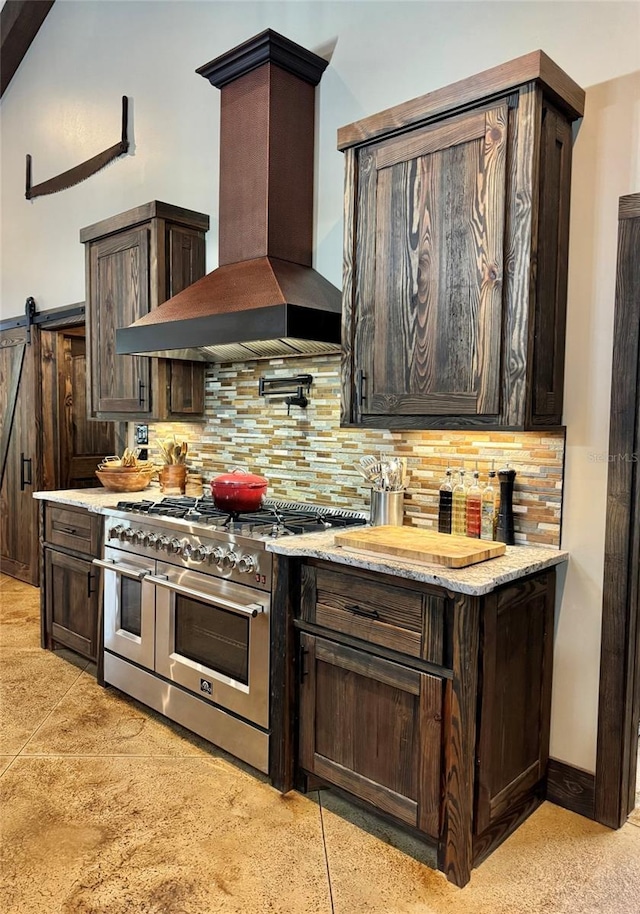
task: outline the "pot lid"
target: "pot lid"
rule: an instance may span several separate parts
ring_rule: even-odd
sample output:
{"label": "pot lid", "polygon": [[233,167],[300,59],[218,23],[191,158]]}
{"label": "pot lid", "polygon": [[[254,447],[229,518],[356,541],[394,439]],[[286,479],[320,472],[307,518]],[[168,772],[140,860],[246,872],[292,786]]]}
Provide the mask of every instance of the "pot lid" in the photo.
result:
{"label": "pot lid", "polygon": [[249,488],[262,487],[268,484],[268,479],[259,475],[253,474],[239,468],[214,478],[211,482],[212,485],[220,486],[245,487]]}

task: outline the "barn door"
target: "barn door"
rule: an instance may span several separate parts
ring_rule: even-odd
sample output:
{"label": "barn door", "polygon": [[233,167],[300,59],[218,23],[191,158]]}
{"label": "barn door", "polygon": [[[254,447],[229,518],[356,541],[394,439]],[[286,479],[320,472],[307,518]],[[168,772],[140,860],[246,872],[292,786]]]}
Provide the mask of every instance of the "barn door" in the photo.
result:
{"label": "barn door", "polygon": [[31,584],[38,586],[38,506],[32,495],[39,487],[38,430],[40,411],[39,387],[35,382],[39,361],[37,332],[26,327],[0,331],[0,571]]}

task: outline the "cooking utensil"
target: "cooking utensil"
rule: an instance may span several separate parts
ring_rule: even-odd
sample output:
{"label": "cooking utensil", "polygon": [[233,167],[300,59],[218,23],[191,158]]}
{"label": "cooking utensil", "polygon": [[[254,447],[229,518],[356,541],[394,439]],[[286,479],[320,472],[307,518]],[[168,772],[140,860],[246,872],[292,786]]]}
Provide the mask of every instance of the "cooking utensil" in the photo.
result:
{"label": "cooking utensil", "polygon": [[231,512],[249,512],[257,510],[261,505],[267,490],[268,480],[264,477],[249,473],[241,469],[236,469],[231,472],[214,478],[211,482],[211,491],[215,506],[220,509]]}

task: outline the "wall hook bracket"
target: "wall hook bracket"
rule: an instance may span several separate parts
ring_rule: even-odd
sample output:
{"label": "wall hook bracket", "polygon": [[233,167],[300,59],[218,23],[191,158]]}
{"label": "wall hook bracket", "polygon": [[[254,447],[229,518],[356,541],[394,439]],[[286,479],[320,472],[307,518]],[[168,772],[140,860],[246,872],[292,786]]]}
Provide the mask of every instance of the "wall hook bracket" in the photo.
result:
{"label": "wall hook bracket", "polygon": [[266,378],[262,376],[259,380],[259,395],[267,397],[283,397],[287,407],[287,415],[290,415],[290,406],[297,406],[302,409],[306,409],[309,402],[308,396],[313,379],[311,374],[303,374],[290,377]]}

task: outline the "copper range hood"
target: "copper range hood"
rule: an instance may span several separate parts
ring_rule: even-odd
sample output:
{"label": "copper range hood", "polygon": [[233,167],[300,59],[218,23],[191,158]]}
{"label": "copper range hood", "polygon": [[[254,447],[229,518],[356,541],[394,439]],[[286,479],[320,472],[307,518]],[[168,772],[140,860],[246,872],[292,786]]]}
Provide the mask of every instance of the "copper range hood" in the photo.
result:
{"label": "copper range hood", "polygon": [[219,239],[219,267],[126,328],[116,331],[116,352],[214,362],[337,352],[340,348],[341,292],[312,268],[314,125],[315,89],[328,62],[269,29],[196,70],[221,91]]}

